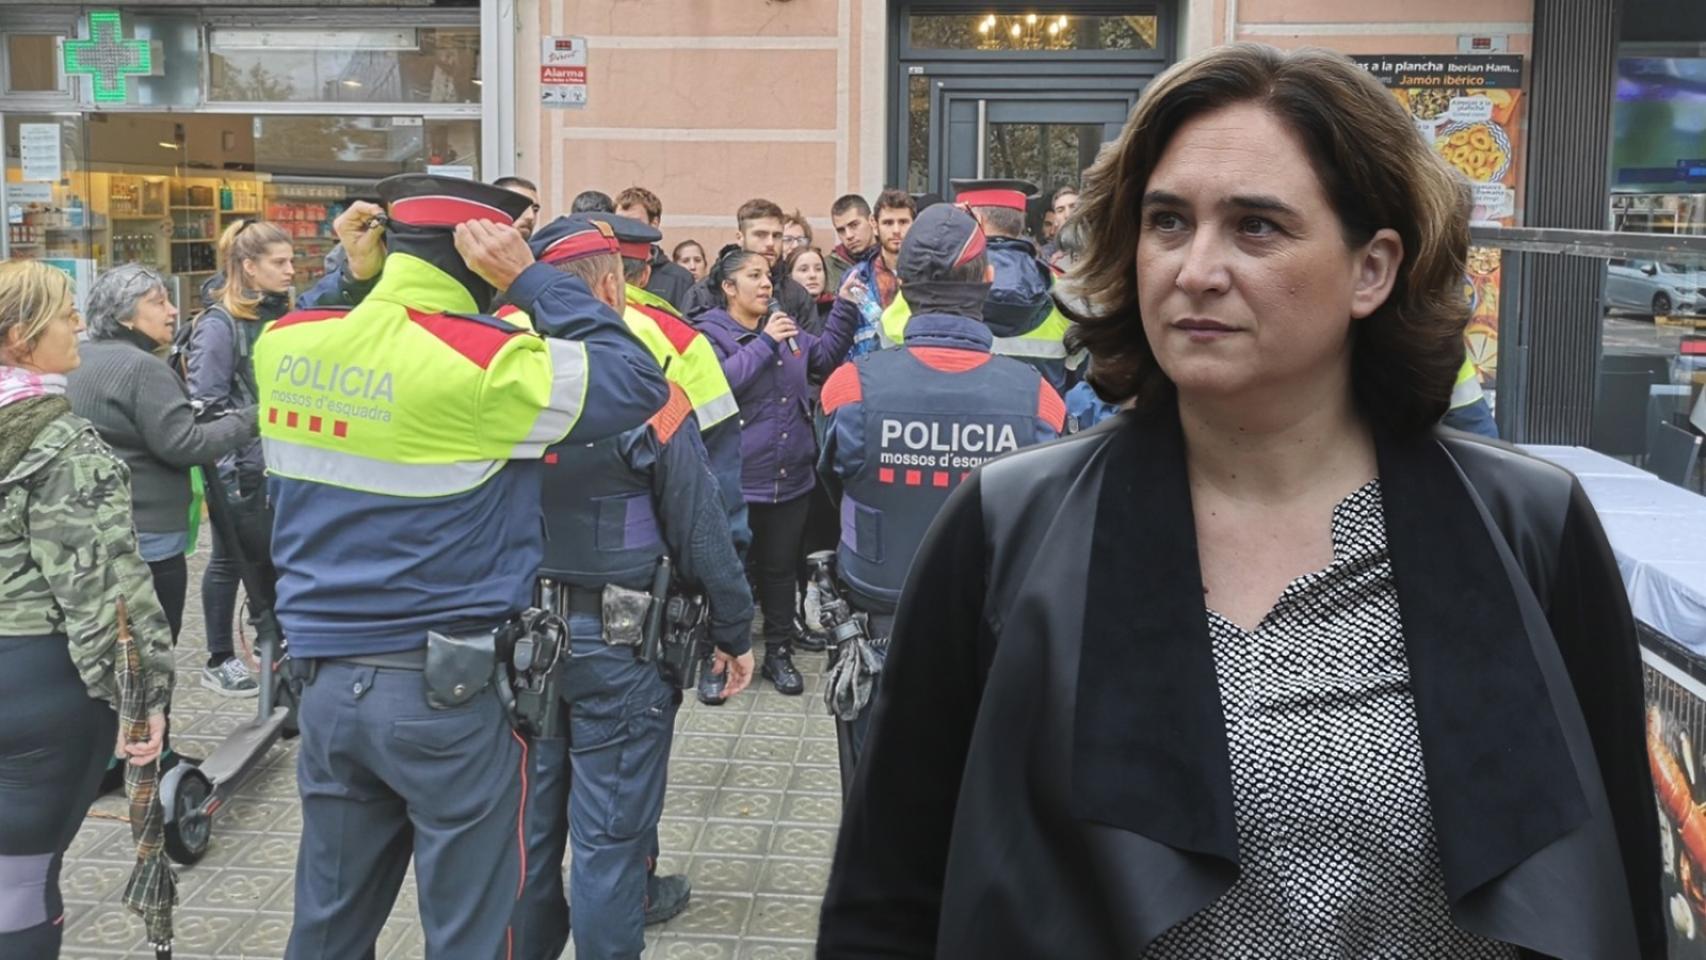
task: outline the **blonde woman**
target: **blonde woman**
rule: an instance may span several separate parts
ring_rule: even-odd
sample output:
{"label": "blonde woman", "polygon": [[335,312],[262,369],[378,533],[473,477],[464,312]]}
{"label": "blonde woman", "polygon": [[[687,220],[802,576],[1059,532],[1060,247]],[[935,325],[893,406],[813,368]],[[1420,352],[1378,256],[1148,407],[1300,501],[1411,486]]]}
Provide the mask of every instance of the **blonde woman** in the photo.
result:
{"label": "blonde woman", "polygon": [[[238,413],[257,404],[251,348],[264,325],[289,311],[294,251],[289,236],[276,224],[245,218],[228,227],[218,243],[218,273],[202,290],[207,307],[194,321],[186,353],[187,379],[192,402],[200,406],[204,418]],[[202,584],[202,600],[209,656],[201,678],[202,685],[226,697],[257,696],[258,686],[241,657],[234,656],[232,629],[239,578],[239,569],[216,536]],[[219,462],[219,476],[234,500],[259,494],[265,470],[258,438]]]}
{"label": "blonde woman", "polygon": [[[0,571],[0,772],[0,956],[30,960],[58,957],[64,922],[58,878],[64,854],[92,802],[111,753],[145,765],[160,755],[172,682],[171,636],[133,530],[128,468],[105,445],[89,422],[73,414],[65,398],[66,374],[80,364],[78,334],[82,327],[65,275],[35,262],[0,263]],[[124,601],[144,662],[151,738],[144,744],[117,744],[116,687],[117,606]]]}

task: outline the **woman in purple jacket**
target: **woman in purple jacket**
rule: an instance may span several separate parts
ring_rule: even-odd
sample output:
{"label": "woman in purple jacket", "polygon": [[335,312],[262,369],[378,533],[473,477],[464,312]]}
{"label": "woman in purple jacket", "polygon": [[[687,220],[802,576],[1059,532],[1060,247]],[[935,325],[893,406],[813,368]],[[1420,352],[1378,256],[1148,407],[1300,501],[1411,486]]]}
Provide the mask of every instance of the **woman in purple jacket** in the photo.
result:
{"label": "woman in purple jacket", "polygon": [[834,305],[821,336],[804,331],[787,314],[771,313],[772,283],[767,262],[760,254],[737,250],[724,255],[711,270],[712,289],[720,295],[721,305],[697,317],[697,326],[711,341],[741,410],[742,487],[752,532],[749,560],[763,617],[765,657],[761,673],[784,695],[802,694],[804,681],[790,659],[795,636],[795,586],[817,454],[808,380],[826,378],[846,357],[859,316],[856,307],[843,297]]}

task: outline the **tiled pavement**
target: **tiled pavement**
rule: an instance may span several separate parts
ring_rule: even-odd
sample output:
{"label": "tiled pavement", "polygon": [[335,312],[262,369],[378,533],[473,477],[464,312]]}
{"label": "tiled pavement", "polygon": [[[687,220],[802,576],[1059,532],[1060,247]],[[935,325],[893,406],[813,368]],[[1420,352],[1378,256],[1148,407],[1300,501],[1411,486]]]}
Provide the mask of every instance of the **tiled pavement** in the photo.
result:
{"label": "tiled pavement", "polygon": [[[705,707],[689,696],[679,715],[661,834],[662,871],[688,873],[694,892],[689,910],[667,924],[649,929],[647,957],[681,960],[791,960],[810,957],[840,810],[835,730],[819,696],[823,654],[802,654],[797,661],[808,678],[804,697],[784,698],[763,682],[724,707]],[[211,848],[202,863],[179,870],[176,956],[183,958],[278,958],[288,937],[293,896],[292,877],[301,820],[295,785],[295,746],[287,741],[275,746],[261,769],[216,819]],[[68,960],[120,957],[150,958],[140,922],[120,902],[134,854],[120,797],[108,795],[100,800],[67,855],[63,881],[68,920],[63,955]],[[254,700],[228,700],[198,686],[203,632],[199,616],[199,570],[193,570],[184,634],[179,641],[175,739],[194,755],[205,755],[235,726],[253,718]],[[412,875],[406,881],[378,945],[379,960],[405,960],[424,956]]]}

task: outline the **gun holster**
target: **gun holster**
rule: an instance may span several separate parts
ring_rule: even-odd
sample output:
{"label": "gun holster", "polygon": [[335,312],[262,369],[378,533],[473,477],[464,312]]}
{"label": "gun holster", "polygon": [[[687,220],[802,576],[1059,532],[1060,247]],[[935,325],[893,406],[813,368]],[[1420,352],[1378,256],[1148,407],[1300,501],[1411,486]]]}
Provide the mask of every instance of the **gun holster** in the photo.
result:
{"label": "gun holster", "polygon": [[491,685],[498,662],[497,649],[498,631],[488,628],[480,631],[462,632],[428,631],[427,648],[423,679],[428,705],[435,709],[450,709],[467,703]]}
{"label": "gun holster", "polygon": [[314,682],[318,669],[319,659],[300,659],[286,656],[282,665],[285,681],[296,701],[300,703],[305,688]]}
{"label": "gun holster", "polygon": [[520,731],[533,738],[554,738],[562,736],[563,710],[560,699],[569,646],[567,626],[560,617],[535,607],[523,613],[512,629],[514,644],[508,656],[509,672],[508,679],[513,691],[512,719]]}
{"label": "gun holster", "polygon": [[709,647],[708,605],[702,596],[675,595],[669,598],[665,611],[666,624],[657,662],[659,673],[664,682],[679,690],[692,689],[697,683],[697,674]]}

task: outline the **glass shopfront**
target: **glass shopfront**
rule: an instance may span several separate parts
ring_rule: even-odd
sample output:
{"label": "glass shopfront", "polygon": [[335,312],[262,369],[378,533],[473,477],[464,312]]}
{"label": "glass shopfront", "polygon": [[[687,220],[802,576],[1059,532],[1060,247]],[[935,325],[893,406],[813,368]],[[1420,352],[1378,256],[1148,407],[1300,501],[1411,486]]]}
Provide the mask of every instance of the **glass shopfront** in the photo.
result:
{"label": "glass shopfront", "polygon": [[23,16],[0,13],[0,72],[5,94],[0,134],[4,152],[0,207],[6,214],[0,256],[46,260],[66,270],[85,291],[97,271],[128,261],[146,262],[172,277],[180,304],[189,304],[214,269],[217,238],[226,227],[246,217],[277,221],[295,239],[299,290],[315,282],[334,243],[330,222],[352,199],[371,195],[378,180],[402,172],[431,172],[482,178],[481,64],[478,13],[467,9],[411,10],[410,27],[386,26],[382,12],[319,10],[244,20],[216,9],[160,14],[75,8]]}

